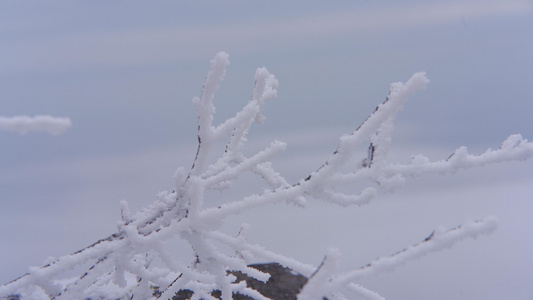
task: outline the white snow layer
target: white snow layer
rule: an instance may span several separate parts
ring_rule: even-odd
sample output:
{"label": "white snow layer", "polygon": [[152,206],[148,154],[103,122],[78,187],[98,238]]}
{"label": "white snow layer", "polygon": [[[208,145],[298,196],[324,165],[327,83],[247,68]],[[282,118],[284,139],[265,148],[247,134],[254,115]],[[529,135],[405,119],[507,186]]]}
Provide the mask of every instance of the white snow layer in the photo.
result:
{"label": "white snow layer", "polygon": [[64,133],[68,128],[72,126],[72,121],[68,118],[62,118],[54,117],[47,115],[39,115],[34,117],[25,116],[5,117],[0,116],[0,130],[13,131],[21,134],[25,134],[31,131],[42,131],[47,132],[51,134],[56,135]]}

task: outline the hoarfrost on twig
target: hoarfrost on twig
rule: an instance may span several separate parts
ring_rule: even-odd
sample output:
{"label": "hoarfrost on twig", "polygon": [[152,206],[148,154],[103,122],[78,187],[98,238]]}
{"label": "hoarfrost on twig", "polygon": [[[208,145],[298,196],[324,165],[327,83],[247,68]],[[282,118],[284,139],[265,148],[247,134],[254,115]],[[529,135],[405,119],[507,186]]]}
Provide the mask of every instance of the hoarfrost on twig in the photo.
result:
{"label": "hoarfrost on twig", "polygon": [[[213,124],[216,109],[214,103],[215,93],[224,78],[229,61],[227,53],[219,53],[211,62],[211,67],[204,83],[201,95],[193,100],[198,116],[198,147],[192,166],[188,169],[181,167],[175,173],[175,191],[158,193],[156,201],[133,215],[125,202],[121,202],[121,220],[117,232],[82,249],[39,267],[34,267],[26,274],[0,287],[0,296],[18,294],[28,298],[37,288],[50,299],[67,299],[95,297],[125,297],[129,299],[170,298],[178,291],[188,290],[194,293],[191,299],[217,299],[211,294],[216,290],[221,293],[221,299],[228,300],[237,292],[258,299],[268,299],[236,279],[229,271],[238,271],[260,281],[267,281],[270,275],[249,267],[250,262],[268,260],[277,262],[309,278],[298,299],[350,299],[354,294],[371,300],[384,299],[379,294],[356,283],[360,278],[381,272],[392,270],[405,263],[429,253],[450,247],[462,240],[493,232],[496,228],[496,221],[492,218],[469,222],[451,229],[438,229],[421,242],[410,246],[394,254],[382,257],[358,269],[346,272],[337,270],[340,254],[334,250],[329,251],[320,267],[316,267],[273,252],[249,242],[246,237],[250,226],[243,226],[236,236],[222,232],[220,228],[226,218],[272,203],[290,203],[302,206],[310,199],[318,199],[342,206],[367,204],[382,191],[390,191],[402,185],[407,178],[434,173],[453,173],[459,170],[492,163],[525,159],[533,154],[533,145],[519,135],[512,135],[496,150],[489,150],[479,155],[469,154],[465,147],[458,148],[448,159],[432,161],[422,155],[414,156],[410,163],[402,164],[390,162],[388,156],[394,119],[411,94],[424,88],[429,81],[424,73],[416,73],[405,83],[393,83],[387,98],[355,131],[340,138],[338,147],[324,163],[318,164],[316,170],[295,183],[290,183],[275,169],[270,160],[285,149],[286,143],[274,141],[264,149],[249,157],[244,154],[248,133],[254,123],[262,124],[265,118],[262,112],[266,102],[277,95],[277,79],[264,68],[257,69],[251,100],[237,114],[218,125]],[[223,190],[232,186],[233,182],[249,174],[260,178],[265,184],[265,190],[214,206],[205,204],[208,190]],[[164,243],[169,240],[177,240],[190,246],[195,253],[190,262],[183,262],[183,254],[167,249]],[[227,142],[225,148],[214,161],[210,160],[213,145],[220,140]],[[67,271],[84,265],[90,266],[81,271],[78,277],[64,281]],[[369,182],[359,190],[352,193],[341,192],[338,188]],[[368,154],[353,163],[356,148],[368,147]],[[233,250],[231,254],[223,251],[224,247]]]}

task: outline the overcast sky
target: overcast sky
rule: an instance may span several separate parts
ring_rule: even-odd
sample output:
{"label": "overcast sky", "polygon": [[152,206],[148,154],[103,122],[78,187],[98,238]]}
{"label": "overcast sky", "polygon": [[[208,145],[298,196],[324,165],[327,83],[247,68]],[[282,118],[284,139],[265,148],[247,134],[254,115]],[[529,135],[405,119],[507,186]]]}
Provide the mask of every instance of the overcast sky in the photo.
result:
{"label": "overcast sky", "polygon": [[[60,256],[77,250],[114,232],[119,218],[119,200],[126,199],[135,210],[152,202],[157,192],[174,188],[171,177],[177,166],[191,164],[195,152],[196,118],[191,100],[199,94],[211,60],[218,51],[229,52],[231,65],[216,99],[218,123],[246,104],[252,92],[255,69],[264,66],[280,80],[278,97],[266,105],[266,124],[256,128],[251,137],[253,147],[263,146],[275,138],[289,143],[287,152],[274,163],[293,182],[316,168],[335,148],[339,136],[355,129],[387,94],[390,83],[407,80],[414,72],[425,71],[431,81],[426,90],[415,95],[398,117],[392,156],[407,160],[411,154],[424,153],[432,159],[444,159],[462,144],[475,153],[498,147],[507,136],[516,132],[533,140],[531,113],[533,109],[533,0],[446,1],[230,1],[208,2],[190,1],[15,1],[0,1],[0,116],[48,114],[72,119],[73,127],[59,137],[41,133],[18,134],[0,130],[0,282],[6,282],[26,272],[29,265],[38,265],[49,256]],[[413,181],[396,194],[384,196],[365,208],[341,209],[311,204],[309,210],[277,215],[274,223],[271,215],[283,208],[277,206],[252,214],[261,244],[317,265],[328,246],[339,246],[347,266],[357,267],[378,256],[390,254],[422,239],[439,225],[454,226],[467,219],[492,215],[500,217],[500,230],[493,235],[426,258],[392,274],[377,276],[364,284],[391,299],[533,299],[533,257],[533,221],[528,221],[533,210],[533,163],[529,161],[459,173],[455,178],[433,177]],[[354,239],[339,233],[329,234],[339,226],[353,227]]]}

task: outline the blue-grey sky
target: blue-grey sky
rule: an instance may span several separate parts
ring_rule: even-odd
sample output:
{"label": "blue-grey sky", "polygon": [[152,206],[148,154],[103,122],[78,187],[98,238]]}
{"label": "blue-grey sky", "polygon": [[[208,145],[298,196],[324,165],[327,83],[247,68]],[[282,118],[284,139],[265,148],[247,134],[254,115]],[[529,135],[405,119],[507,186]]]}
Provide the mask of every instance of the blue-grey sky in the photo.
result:
{"label": "blue-grey sky", "polygon": [[[294,180],[317,167],[336,146],[338,135],[354,130],[387,94],[389,83],[406,80],[415,72],[426,71],[431,83],[408,103],[398,118],[394,141],[399,158],[422,152],[434,159],[444,158],[462,144],[477,153],[496,146],[513,132],[533,140],[531,83],[533,78],[533,0],[447,1],[237,1],[204,2],[192,1],[45,1],[0,1],[0,116],[48,114],[72,119],[73,127],[63,135],[0,133],[0,283],[11,280],[48,257],[70,253],[112,233],[119,218],[119,201],[126,198],[136,210],[151,202],[158,191],[173,189],[171,176],[178,165],[190,166],[195,151],[196,119],[191,99],[199,93],[211,59],[219,50],[230,53],[231,66],[216,99],[218,121],[224,120],[246,103],[252,93],[254,69],[264,66],[280,80],[278,98],[268,103],[265,113],[268,121],[251,135],[259,140],[258,145],[276,137],[290,144],[286,154],[278,160],[279,168]],[[348,210],[362,218],[346,217],[350,227],[368,220],[362,227],[370,232],[350,243],[334,233],[310,238],[320,245],[339,246],[347,261],[364,264],[366,259],[395,252],[407,244],[414,243],[438,225],[454,226],[470,217],[501,216],[501,229],[495,235],[461,245],[455,255],[418,261],[417,277],[401,273],[373,279],[368,285],[384,295],[402,295],[401,300],[421,294],[416,285],[424,279],[430,287],[444,299],[508,299],[532,298],[533,288],[518,278],[532,278],[533,261],[527,251],[533,251],[530,235],[533,223],[525,221],[531,211],[533,164],[525,161],[459,174],[455,179],[436,177],[409,184],[395,196],[387,195],[367,208]],[[288,236],[258,240],[318,265],[325,248],[302,249]],[[318,207],[311,208],[300,216],[296,229],[316,228]],[[431,270],[431,262],[463,260],[455,270]],[[279,227],[265,224],[266,229],[256,229],[268,237]],[[482,257],[495,262],[493,274],[483,269],[486,264]],[[401,232],[395,232],[403,219],[412,220]],[[281,225],[295,218],[279,216]],[[331,208],[331,217],[337,219],[338,208]],[[457,287],[466,279],[472,287]]]}

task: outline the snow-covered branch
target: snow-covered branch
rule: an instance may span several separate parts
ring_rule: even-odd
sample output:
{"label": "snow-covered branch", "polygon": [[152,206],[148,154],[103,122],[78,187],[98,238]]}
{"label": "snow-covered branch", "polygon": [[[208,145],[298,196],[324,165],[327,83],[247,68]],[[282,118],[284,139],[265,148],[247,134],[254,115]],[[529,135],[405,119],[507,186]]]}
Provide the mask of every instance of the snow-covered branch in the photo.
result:
{"label": "snow-covered branch", "polygon": [[33,117],[26,116],[4,117],[0,116],[0,130],[13,131],[21,134],[25,134],[32,131],[42,131],[47,132],[51,134],[56,135],[64,133],[68,128],[72,126],[72,121],[68,118],[59,118],[46,115],[41,115]]}
{"label": "snow-covered branch", "polygon": [[[135,214],[131,213],[125,200],[121,204],[121,222],[116,233],[76,252],[51,261],[0,287],[0,296],[18,294],[28,298],[40,293],[44,299],[125,298],[132,299],[169,299],[178,292],[189,291],[193,293],[192,299],[219,299],[212,295],[215,291],[220,294],[220,299],[229,300],[236,292],[257,299],[268,299],[243,282],[237,282],[230,271],[236,271],[262,282],[269,280],[270,275],[248,266],[253,262],[272,260],[309,278],[298,299],[348,299],[355,294],[368,299],[384,299],[379,294],[356,283],[362,277],[392,269],[431,252],[447,248],[466,238],[471,238],[494,231],[496,224],[493,218],[465,223],[455,228],[435,230],[429,237],[390,256],[380,258],[359,269],[346,272],[337,270],[340,254],[332,249],[319,267],[306,264],[248,242],[246,238],[247,225],[235,237],[220,230],[225,218],[273,203],[288,203],[304,207],[311,198],[343,206],[367,204],[382,192],[401,187],[407,178],[434,173],[450,174],[459,170],[493,163],[525,159],[533,155],[533,144],[518,135],[510,135],[497,150],[489,150],[479,155],[468,154],[465,147],[458,148],[449,158],[433,162],[421,155],[414,156],[409,164],[389,163],[388,154],[396,115],[414,92],[424,89],[429,81],[424,73],[416,73],[405,83],[393,83],[387,98],[355,131],[340,138],[338,147],[324,163],[318,163],[316,171],[292,184],[270,164],[271,158],[284,150],[287,144],[275,140],[264,149],[252,155],[246,155],[244,151],[249,133],[254,123],[262,124],[265,118],[262,112],[267,100],[277,96],[277,79],[264,68],[257,69],[251,99],[236,115],[218,125],[214,124],[215,104],[215,93],[224,78],[229,61],[227,53],[220,53],[213,59],[200,96],[193,99],[198,115],[198,144],[196,156],[190,169],[180,167],[174,176],[176,185],[174,191],[159,193],[155,201]],[[210,190],[222,191],[233,186],[234,182],[244,176],[255,176],[264,182],[263,190],[243,197],[212,205],[208,198]],[[187,255],[166,249],[165,241],[175,240],[189,245],[194,254],[189,261],[184,260]],[[213,159],[212,151],[220,141],[225,141],[225,147],[218,158]],[[67,271],[88,265],[75,278],[66,277]],[[48,129],[56,133],[70,125],[70,121],[57,121],[57,129]],[[357,186],[361,189],[351,193],[341,192],[340,186]],[[369,149],[367,155],[354,160],[355,155],[361,147]],[[232,255],[221,248],[234,250]]]}
{"label": "snow-covered branch", "polygon": [[[303,300],[318,299],[323,299],[319,296],[329,297],[329,299],[335,299],[342,294],[360,293],[360,286],[354,290],[355,285],[352,283],[361,278],[383,272],[389,272],[411,260],[417,259],[429,253],[442,250],[450,247],[466,238],[476,238],[482,234],[489,234],[493,232],[497,229],[497,220],[491,216],[483,220],[472,221],[450,229],[440,228],[435,230],[421,242],[410,246],[394,254],[385,257],[381,257],[358,269],[344,273],[336,273],[336,267],[338,254],[333,251],[326,256],[323,263],[313,275],[307,285],[300,294],[299,299]],[[370,294],[366,299],[381,299],[371,297],[375,294]]]}

